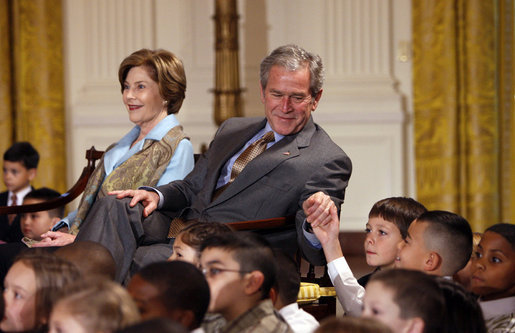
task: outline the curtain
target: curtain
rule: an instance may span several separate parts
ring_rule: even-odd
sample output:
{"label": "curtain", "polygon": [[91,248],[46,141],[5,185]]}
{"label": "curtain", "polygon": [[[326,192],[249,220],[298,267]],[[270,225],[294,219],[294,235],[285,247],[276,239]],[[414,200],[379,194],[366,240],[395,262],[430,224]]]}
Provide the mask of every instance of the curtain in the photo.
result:
{"label": "curtain", "polygon": [[[503,111],[500,105],[500,74],[502,60],[508,64],[513,62],[513,48],[510,54],[501,54],[500,44],[502,23],[499,19],[502,6],[513,2],[502,0],[412,0],[414,114],[415,162],[417,199],[429,209],[449,210],[464,216],[471,224],[474,231],[482,231],[488,226],[502,221],[513,222],[513,213],[508,210],[515,202],[510,190],[513,184],[513,162],[506,155],[513,156],[513,121],[506,125],[506,117],[513,117],[513,97]],[[504,90],[508,89],[513,96],[513,84],[505,82]]]}
{"label": "curtain", "polygon": [[38,174],[34,183],[34,187],[47,186],[62,192],[66,190],[65,135],[63,67],[62,16],[62,0],[0,0],[1,51],[0,56],[0,98],[6,110],[2,112],[0,129],[4,139],[1,144],[2,154],[14,141],[30,141],[40,154]]}

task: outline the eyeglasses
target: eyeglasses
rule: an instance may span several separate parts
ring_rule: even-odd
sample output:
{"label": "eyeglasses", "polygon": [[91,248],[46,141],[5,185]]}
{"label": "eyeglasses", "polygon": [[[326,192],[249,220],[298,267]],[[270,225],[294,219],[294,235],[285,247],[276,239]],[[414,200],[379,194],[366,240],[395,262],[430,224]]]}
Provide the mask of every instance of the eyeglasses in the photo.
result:
{"label": "eyeglasses", "polygon": [[201,272],[203,273],[205,277],[212,277],[217,275],[223,272],[234,272],[242,274],[245,273],[249,273],[249,271],[245,271],[232,269],[227,269],[212,267],[208,267],[210,268],[201,268]]}

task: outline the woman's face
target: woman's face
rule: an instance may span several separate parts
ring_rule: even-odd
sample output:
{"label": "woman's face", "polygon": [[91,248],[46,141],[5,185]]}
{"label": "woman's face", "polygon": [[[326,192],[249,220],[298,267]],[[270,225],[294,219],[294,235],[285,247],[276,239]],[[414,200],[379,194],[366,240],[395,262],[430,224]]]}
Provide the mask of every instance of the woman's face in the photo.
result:
{"label": "woman's face", "polygon": [[2,331],[11,332],[25,331],[34,329],[36,324],[35,315],[36,279],[33,269],[27,266],[21,261],[16,261],[9,270],[5,278],[4,283],[5,288],[3,294],[5,306],[5,312],[2,320],[0,323],[0,328]]}
{"label": "woman's face", "polygon": [[130,68],[124,83],[123,100],[129,114],[130,121],[144,129],[150,130],[160,121],[167,116],[166,104],[159,92],[158,83],[152,80],[148,73],[146,68],[142,66]]}

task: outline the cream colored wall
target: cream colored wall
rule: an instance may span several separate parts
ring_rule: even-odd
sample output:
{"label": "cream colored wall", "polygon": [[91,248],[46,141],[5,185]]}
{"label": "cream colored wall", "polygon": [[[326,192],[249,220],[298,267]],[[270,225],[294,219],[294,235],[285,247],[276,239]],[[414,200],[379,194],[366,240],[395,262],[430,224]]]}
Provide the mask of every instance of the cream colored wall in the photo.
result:
{"label": "cream colored wall", "polygon": [[[353,162],[353,171],[342,212],[342,229],[362,231],[369,210],[374,202],[387,196],[413,195],[411,120],[411,92],[410,63],[398,60],[398,46],[410,41],[410,0],[239,0],[241,81],[247,92],[243,95],[245,115],[261,115],[263,111],[259,98],[258,67],[260,60],[275,47],[288,43],[296,43],[321,55],[327,68],[323,97],[313,117],[348,154]],[[71,183],[76,179],[85,163],[83,151],[92,145],[102,150],[126,133],[131,127],[122,104],[117,75],[118,65],[125,56],[142,47],[170,49],[184,60],[188,81],[187,98],[178,116],[198,152],[201,143],[208,143],[216,129],[212,120],[212,95],[209,91],[213,86],[214,61],[213,0],[65,0],[65,32],[68,144],[71,169],[68,176]]]}

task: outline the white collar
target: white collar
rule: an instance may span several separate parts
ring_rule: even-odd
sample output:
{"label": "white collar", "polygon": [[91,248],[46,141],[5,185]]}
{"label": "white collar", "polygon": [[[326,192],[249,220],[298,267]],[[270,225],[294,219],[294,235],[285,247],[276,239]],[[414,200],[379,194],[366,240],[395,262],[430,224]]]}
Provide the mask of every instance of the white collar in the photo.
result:
{"label": "white collar", "polygon": [[480,299],[480,304],[485,320],[502,315],[513,313],[515,313],[515,296],[510,297],[502,298],[496,300],[486,301],[481,301]]}

